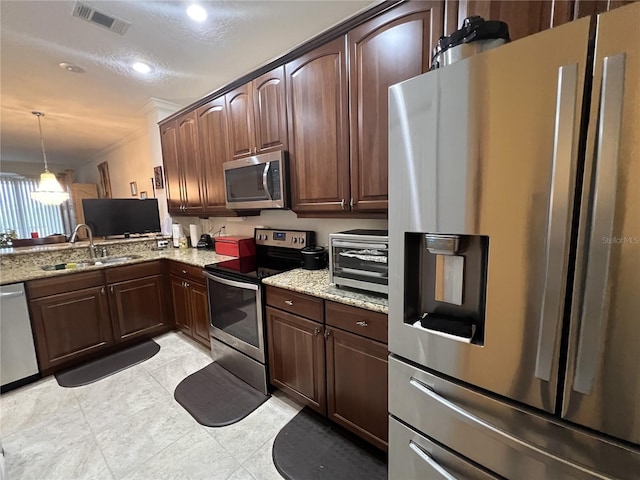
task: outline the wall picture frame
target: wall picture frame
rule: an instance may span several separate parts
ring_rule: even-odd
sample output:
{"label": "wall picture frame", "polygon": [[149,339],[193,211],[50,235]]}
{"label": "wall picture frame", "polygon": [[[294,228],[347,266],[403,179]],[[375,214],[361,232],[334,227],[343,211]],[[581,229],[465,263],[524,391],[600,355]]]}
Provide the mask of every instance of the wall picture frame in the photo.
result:
{"label": "wall picture frame", "polygon": [[140,199],[145,199],[149,198],[147,196],[147,191],[141,191],[140,194]]}
{"label": "wall picture frame", "polygon": [[155,189],[163,189],[164,187],[164,182],[162,166],[158,166],[154,167],[154,175]]}
{"label": "wall picture frame", "polygon": [[130,186],[131,194],[132,196],[136,196],[138,195],[137,182],[133,181],[134,182],[130,182]]}

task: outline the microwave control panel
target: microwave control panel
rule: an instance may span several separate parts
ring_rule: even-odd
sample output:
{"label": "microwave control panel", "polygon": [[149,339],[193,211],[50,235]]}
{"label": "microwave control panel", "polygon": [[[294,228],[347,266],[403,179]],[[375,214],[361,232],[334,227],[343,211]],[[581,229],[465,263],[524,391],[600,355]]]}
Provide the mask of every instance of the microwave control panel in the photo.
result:
{"label": "microwave control panel", "polygon": [[260,228],[255,230],[255,234],[254,234],[256,245],[272,246],[299,249],[309,246],[315,246],[315,232],[311,231],[287,230],[265,229]]}

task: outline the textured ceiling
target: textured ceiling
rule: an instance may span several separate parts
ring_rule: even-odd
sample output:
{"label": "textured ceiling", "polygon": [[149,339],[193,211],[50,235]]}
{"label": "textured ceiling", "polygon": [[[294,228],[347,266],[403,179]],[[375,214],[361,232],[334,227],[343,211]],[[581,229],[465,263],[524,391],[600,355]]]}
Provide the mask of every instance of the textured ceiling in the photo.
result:
{"label": "textured ceiling", "polygon": [[[74,1],[46,1],[2,0],[0,4],[0,99],[1,161],[40,161],[37,121],[30,111],[39,110],[45,113],[42,123],[49,160],[53,163],[80,165],[104,148],[145,125],[141,107],[151,98],[157,98],[181,105],[185,105],[245,74],[299,44],[377,2],[363,1],[228,1],[198,2],[208,10],[209,17],[202,25],[193,21],[184,13],[190,1],[86,1],[90,6],[132,23],[126,35],[122,36],[72,16]],[[131,70],[130,65],[136,59],[153,65],[154,71],[145,77]],[[58,67],[59,62],[71,62],[84,67],[86,74],[73,74]]]}

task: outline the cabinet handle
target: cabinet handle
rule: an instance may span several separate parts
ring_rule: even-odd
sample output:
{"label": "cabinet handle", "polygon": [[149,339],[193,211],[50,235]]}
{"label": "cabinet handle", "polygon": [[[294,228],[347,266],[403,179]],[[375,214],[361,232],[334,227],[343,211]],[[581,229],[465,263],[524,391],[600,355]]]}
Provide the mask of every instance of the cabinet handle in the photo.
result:
{"label": "cabinet handle", "polygon": [[186,270],[182,270],[183,275],[184,274],[187,274],[187,271]]}
{"label": "cabinet handle", "polygon": [[321,329],[317,327],[314,329],[314,333],[316,336],[321,333]]}
{"label": "cabinet handle", "polygon": [[350,200],[350,207],[351,209],[355,209],[356,207],[356,201],[355,203],[352,197]]}
{"label": "cabinet handle", "polygon": [[367,327],[368,325],[369,324],[365,321],[359,321],[355,323],[357,324],[356,325],[363,327]]}
{"label": "cabinet handle", "polygon": [[293,301],[289,300],[285,300],[284,303],[290,306],[293,306],[294,302],[293,304]]}
{"label": "cabinet handle", "polygon": [[343,199],[345,198],[341,199],[340,206],[341,204],[341,209],[344,210],[345,208],[345,199]]}
{"label": "cabinet handle", "polygon": [[188,288],[190,285],[188,282],[185,282],[185,286]]}
{"label": "cabinet handle", "polygon": [[114,286],[111,286],[110,289],[111,293],[114,293]]}
{"label": "cabinet handle", "polygon": [[104,287],[101,288],[101,293],[102,295],[106,295],[106,292]]}
{"label": "cabinet handle", "polygon": [[329,330],[325,330],[324,337],[326,339],[328,339],[331,335],[331,331]]}
{"label": "cabinet handle", "polygon": [[184,281],[182,281],[182,287],[185,288],[186,288],[186,282]]}

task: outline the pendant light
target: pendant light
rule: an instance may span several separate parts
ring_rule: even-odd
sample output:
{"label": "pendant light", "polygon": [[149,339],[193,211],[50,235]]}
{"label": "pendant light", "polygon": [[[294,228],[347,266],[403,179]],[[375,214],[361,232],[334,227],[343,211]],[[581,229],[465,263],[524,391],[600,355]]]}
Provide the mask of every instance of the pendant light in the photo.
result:
{"label": "pendant light", "polygon": [[54,174],[48,171],[48,165],[45,150],[40,118],[45,114],[34,110],[32,114],[38,118],[38,122],[41,145],[44,162],[45,170],[40,176],[40,182],[36,191],[30,193],[31,198],[46,205],[59,205],[69,199],[69,193],[65,191],[57,180]]}

